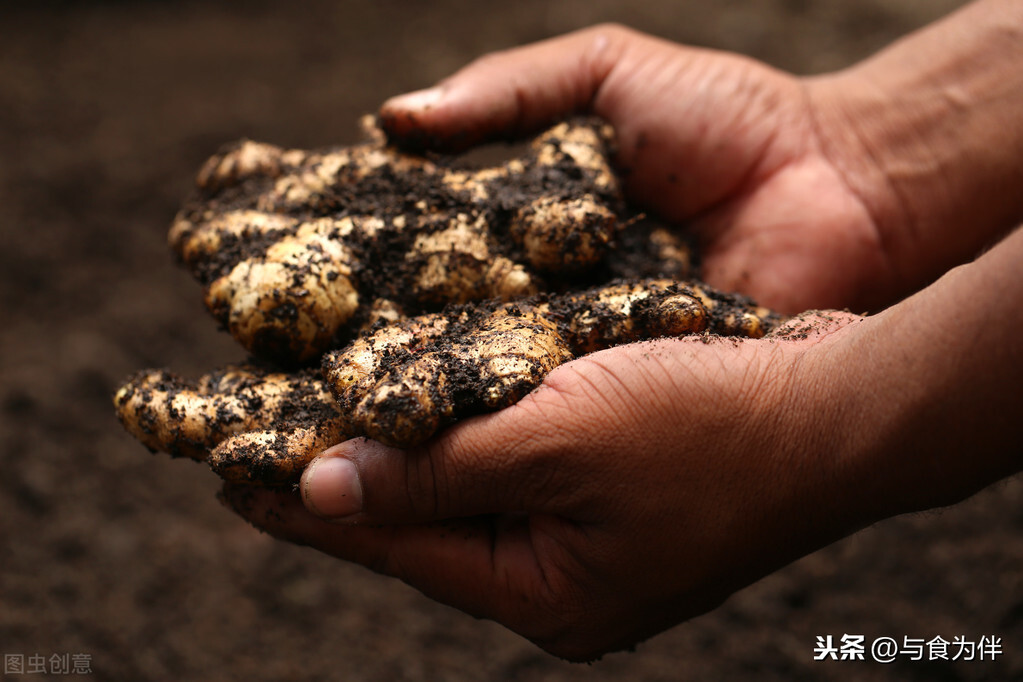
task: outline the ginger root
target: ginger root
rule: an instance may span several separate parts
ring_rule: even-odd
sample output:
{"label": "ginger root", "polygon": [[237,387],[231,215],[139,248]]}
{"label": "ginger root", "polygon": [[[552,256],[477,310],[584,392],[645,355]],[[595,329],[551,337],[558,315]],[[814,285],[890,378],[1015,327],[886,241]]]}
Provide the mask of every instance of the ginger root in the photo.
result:
{"label": "ginger root", "polygon": [[743,298],[719,293],[704,285],[676,283],[670,280],[647,280],[639,282],[621,282],[580,292],[510,303],[491,302],[403,320],[360,337],[346,348],[328,353],[323,358],[324,375],[340,406],[342,429],[349,437],[363,436],[397,447],[409,447],[427,440],[442,427],[473,414],[509,406],[540,384],[552,369],[574,358],[615,345],[646,339],[707,333],[760,339],[781,318]]}
{"label": "ginger root", "polygon": [[216,370],[192,382],[162,370],[143,371],[130,378],[113,398],[120,421],[148,448],[205,461],[224,479],[273,485],[293,482],[316,453],[345,439],[364,435],[401,448],[417,445],[460,418],[510,405],[538,386],[552,370],[578,356],[621,343],[664,336],[714,334],[761,337],[779,318],[741,297],[722,294],[697,283],[678,283],[692,276],[689,248],[672,232],[624,217],[624,204],[608,159],[613,140],[611,127],[589,119],[560,123],[537,137],[523,156],[493,167],[471,168],[453,158],[416,156],[395,150],[369,120],[370,140],[360,145],[306,151],[247,141],[225,148],[201,168],[195,193],[175,219],[168,238],[173,249],[203,286],[207,308],[257,360]]}
{"label": "ginger root", "polygon": [[607,158],[612,136],[609,126],[590,121],[560,123],[535,139],[526,155],[496,167],[477,169],[457,167],[451,158],[430,159],[396,151],[375,130],[366,144],[306,151],[243,140],[210,159],[198,175],[196,193],[175,219],[168,238],[173,249],[204,287],[207,308],[246,349],[259,357],[292,366],[313,360],[364,323],[375,300],[386,299],[412,314],[446,305],[492,298],[512,301],[548,288],[543,276],[560,277],[598,265],[620,228],[621,195]]}
{"label": "ginger root", "polygon": [[312,454],[339,441],[343,436],[338,408],[319,372],[312,368],[284,374],[261,365],[244,364],[222,368],[191,382],[164,370],[146,370],[133,375],[114,395],[115,410],[124,427],[152,451],[209,462],[225,478],[231,480],[258,480],[270,483],[286,481],[298,477]]}
{"label": "ginger root", "polygon": [[115,395],[115,407],[124,426],[151,449],[208,460],[212,468],[225,479],[274,485],[294,481],[311,458],[333,443],[363,435],[394,446],[407,447],[421,443],[446,426],[469,415],[509,406],[539,385],[550,371],[575,357],[615,345],[643,339],[691,334],[714,334],[761,338],[781,318],[741,297],[722,294],[700,284],[657,280],[619,282],[578,292],[538,297],[511,303],[497,301],[452,307],[441,312],[376,324],[343,349],[325,354],[322,374],[311,368],[285,374],[255,365],[241,365],[212,373],[192,383],[159,370],[138,373]]}

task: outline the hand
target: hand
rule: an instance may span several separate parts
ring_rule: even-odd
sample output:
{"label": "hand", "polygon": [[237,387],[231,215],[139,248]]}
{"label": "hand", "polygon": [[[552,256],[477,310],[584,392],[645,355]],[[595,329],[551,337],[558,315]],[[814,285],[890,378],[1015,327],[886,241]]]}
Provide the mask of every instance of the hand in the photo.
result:
{"label": "hand", "polygon": [[817,443],[834,429],[821,382],[829,352],[865,323],[846,313],[798,320],[791,339],[749,341],[680,339],[623,346],[591,355],[556,369],[541,388],[502,412],[465,421],[423,447],[404,452],[357,438],[330,449],[304,474],[302,489],[306,504],[324,516],[345,516],[342,523],[329,523],[307,512],[297,494],[228,487],[227,498],[251,522],[275,535],[400,578],[437,600],[504,624],[556,655],[581,660],[628,646],[686,618],[713,608],[729,594],[801,555],[871,521],[862,499],[850,499],[863,473]]}
{"label": "hand", "polygon": [[489,138],[517,135],[578,111],[597,114],[612,123],[620,136],[619,166],[627,173],[626,190],[632,200],[670,221],[685,222],[698,238],[706,281],[723,290],[739,290],[784,313],[824,307],[876,310],[917,290],[1008,234],[1023,218],[1019,187],[1023,180],[1023,131],[1018,113],[1023,107],[1023,78],[1017,64],[1023,55],[1023,5],[1012,0],[980,0],[847,70],[818,77],[797,78],[741,56],[680,46],[614,26],[602,26],[479,59],[433,88],[390,100],[379,112],[389,135],[398,142],[459,149]]}
{"label": "hand", "polygon": [[897,514],[955,503],[1023,467],[1018,431],[1023,362],[1018,341],[1023,334],[1023,317],[1004,314],[1023,302],[1023,229],[971,264],[955,269],[932,286],[876,316],[859,319],[846,313],[797,317],[784,333],[758,340],[686,338],[621,346],[580,358],[553,371],[541,387],[504,411],[461,422],[422,447],[404,451],[357,439],[332,447],[305,471],[299,494],[241,487],[225,488],[226,499],[242,516],[270,533],[401,578],[435,599],[504,624],[557,655],[580,660],[621,648],[713,607],[735,591],[802,555],[871,523]]}
{"label": "hand", "polygon": [[633,201],[671,221],[686,221],[699,238],[706,282],[723,289],[743,291],[765,305],[789,312],[828,307],[864,309],[905,294],[889,259],[878,218],[852,188],[833,156],[836,140],[818,124],[817,110],[831,106],[819,100],[834,92],[740,56],[679,46],[614,26],[601,26],[538,44],[483,57],[432,89],[389,100],[381,110],[381,121],[394,139],[445,148],[462,148],[491,137],[525,133],[573,112],[589,111],[612,122],[621,142],[617,162],[625,172],[626,192]]}
{"label": "hand", "polygon": [[[625,646],[717,604],[730,593],[817,547],[881,518],[956,502],[1023,467],[1017,425],[1021,405],[1023,317],[1005,313],[1023,306],[1023,230],[1017,230],[980,257],[877,316],[820,318],[784,338],[732,342],[683,339],[617,347],[562,366],[539,389],[503,412],[462,422],[421,448],[401,452],[366,441],[349,441],[328,450],[303,475],[302,496],[228,487],[225,498],[251,522],[277,535],[401,578],[438,600],[503,623],[554,653],[580,661]],[[1014,188],[1022,177],[1017,60],[1023,8],[1007,0],[973,3],[949,21],[891,49],[840,82],[863,86],[843,100],[835,93],[839,78],[800,82],[742,58],[676,47],[617,28],[601,28],[480,60],[433,90],[388,103],[382,111],[393,136],[456,146],[527,128],[571,111],[592,110],[617,125],[631,195],[671,219],[691,219],[704,243],[708,279],[721,287],[736,287],[782,309],[888,299],[930,279],[1012,228],[1020,209]],[[909,129],[871,112],[889,109],[895,92],[912,102]],[[868,123],[841,128],[862,113]],[[857,134],[873,126],[880,134],[867,139]]]}

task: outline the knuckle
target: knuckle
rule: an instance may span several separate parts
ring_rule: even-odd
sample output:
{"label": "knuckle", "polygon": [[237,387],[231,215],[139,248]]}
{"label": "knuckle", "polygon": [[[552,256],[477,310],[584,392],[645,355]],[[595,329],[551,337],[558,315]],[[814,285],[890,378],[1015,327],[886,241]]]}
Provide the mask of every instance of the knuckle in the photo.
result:
{"label": "knuckle", "polygon": [[586,434],[594,418],[590,413],[589,402],[594,399],[593,391],[588,389],[585,381],[580,380],[579,369],[571,367],[577,360],[552,372],[539,387],[510,409],[515,422],[524,426],[514,436],[517,451],[527,455],[541,455],[547,451],[557,451]]}
{"label": "knuckle", "polygon": [[578,401],[592,399],[594,394],[603,395],[606,389],[607,370],[589,354],[578,358],[557,368],[549,374],[542,385],[544,390],[535,392],[537,399],[543,399],[565,410],[571,415],[578,407]]}

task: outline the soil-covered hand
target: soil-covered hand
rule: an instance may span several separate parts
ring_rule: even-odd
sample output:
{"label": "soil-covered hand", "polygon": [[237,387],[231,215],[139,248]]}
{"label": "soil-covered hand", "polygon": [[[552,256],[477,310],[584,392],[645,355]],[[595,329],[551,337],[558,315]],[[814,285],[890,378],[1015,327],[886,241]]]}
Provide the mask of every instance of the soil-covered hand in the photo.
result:
{"label": "soil-covered hand", "polygon": [[431,89],[392,99],[380,111],[382,125],[395,142],[445,147],[474,143],[494,135],[521,134],[573,112],[590,111],[608,120],[615,128],[619,143],[615,162],[625,170],[623,184],[628,198],[667,220],[687,224],[699,238],[703,279],[723,290],[743,292],[783,312],[794,313],[810,308],[840,308],[874,303],[891,288],[894,280],[875,218],[833,162],[815,120],[814,89],[798,79],[742,56],[679,46],[615,26],[600,26],[537,44],[483,57]]}
{"label": "soil-covered hand", "polygon": [[[1023,468],[1018,426],[1023,382],[1023,295],[1020,185],[1023,181],[1023,87],[1018,66],[1023,48],[1023,5],[1013,0],[981,0],[843,74],[797,79],[742,57],[676,46],[617,27],[601,27],[479,60],[435,88],[391,101],[380,113],[394,140],[436,147],[462,146],[492,136],[528,130],[568,112],[592,111],[615,124],[628,194],[669,218],[690,221],[702,239],[706,278],[719,287],[740,290],[780,309],[879,305],[935,281],[875,316],[807,313],[760,340],[685,338],[619,346],[561,365],[538,388],[507,409],[461,422],[420,446],[403,451],[358,438],[331,448],[305,470],[299,494],[227,486],[224,498],[250,522],[276,535],[403,579],[433,598],[506,625],[557,655],[584,660],[624,647],[717,605],[733,591],[859,527],[900,513],[951,504]],[[1007,235],[976,261],[944,272]]]}

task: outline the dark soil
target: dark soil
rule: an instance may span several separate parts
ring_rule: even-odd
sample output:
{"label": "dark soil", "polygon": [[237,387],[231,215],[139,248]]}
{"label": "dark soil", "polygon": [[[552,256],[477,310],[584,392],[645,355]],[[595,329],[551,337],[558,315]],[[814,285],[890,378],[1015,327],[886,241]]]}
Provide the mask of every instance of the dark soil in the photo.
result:
{"label": "dark soil", "polygon": [[[1009,480],[950,510],[889,520],[810,556],[732,597],[722,608],[591,666],[564,664],[502,628],[431,602],[399,582],[260,535],[217,503],[218,480],[202,465],[148,453],[117,424],[109,396],[123,378],[140,367],[166,366],[189,376],[241,358],[236,345],[205,312],[194,280],[174,264],[165,233],[203,161],[226,141],[246,137],[304,149],[355,142],[357,118],[391,95],[430,84],[477,55],[609,19],[680,41],[736,50],[801,73],[839,68],[960,4],[953,0],[731,0],[715,3],[658,0],[489,3],[311,0],[305,3],[132,1],[54,2],[5,2],[0,19],[0,301],[0,444],[0,653],[12,655],[88,654],[96,680],[677,680],[1003,680],[1023,678],[1023,541],[1023,483]],[[1005,652],[996,662],[875,664],[812,660],[817,635],[1000,638]]]}

